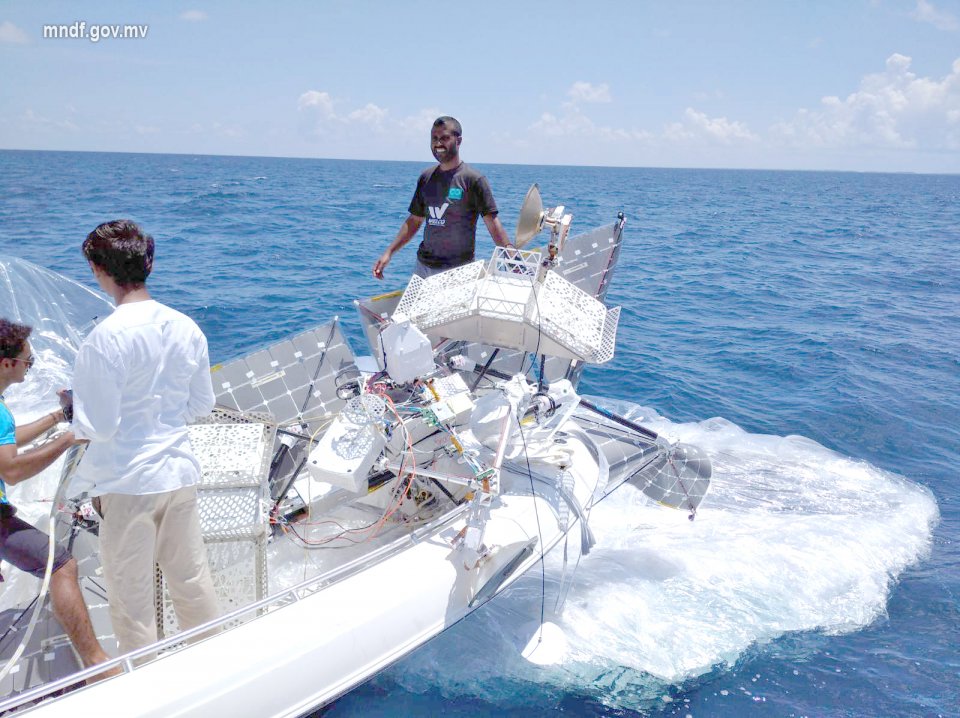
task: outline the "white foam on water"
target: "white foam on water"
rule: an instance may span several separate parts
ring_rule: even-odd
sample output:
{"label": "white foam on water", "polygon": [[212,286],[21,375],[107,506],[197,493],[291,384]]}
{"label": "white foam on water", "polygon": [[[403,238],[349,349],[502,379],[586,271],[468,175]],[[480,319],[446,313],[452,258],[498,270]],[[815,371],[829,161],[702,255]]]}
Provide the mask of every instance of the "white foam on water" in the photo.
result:
{"label": "white foam on water", "polygon": [[[581,561],[561,614],[551,614],[562,571],[561,551],[555,550],[547,561],[547,619],[561,626],[567,643],[561,664],[543,668],[532,667],[511,655],[535,634],[540,612],[541,578],[536,567],[513,588],[447,636],[426,646],[391,674],[412,691],[428,676],[446,692],[473,692],[491,699],[491,682],[534,681],[599,695],[597,699],[623,706],[655,698],[666,684],[680,683],[734,662],[749,648],[800,630],[835,634],[859,630],[884,614],[891,588],[902,571],[927,555],[939,509],[928,489],[862,461],[846,458],[806,438],[749,434],[723,418],[678,425],[641,408],[621,404],[619,414],[650,417],[643,422],[665,437],[704,448],[714,464],[712,487],[692,523],[686,513],[656,505],[630,485],[623,486],[594,508],[590,520],[598,544]],[[577,557],[567,563],[568,578]]]}

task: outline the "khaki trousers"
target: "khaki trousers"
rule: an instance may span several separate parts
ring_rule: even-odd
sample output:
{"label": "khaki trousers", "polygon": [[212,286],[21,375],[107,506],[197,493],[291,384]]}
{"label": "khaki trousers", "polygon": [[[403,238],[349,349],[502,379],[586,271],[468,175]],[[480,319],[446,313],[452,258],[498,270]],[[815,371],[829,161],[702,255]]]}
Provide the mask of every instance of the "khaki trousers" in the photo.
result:
{"label": "khaki trousers", "polygon": [[114,631],[122,654],[150,645],[158,640],[155,603],[154,564],[158,563],[165,577],[181,631],[217,618],[219,611],[203,542],[197,503],[197,487],[191,486],[159,494],[139,495],[109,494],[101,496],[100,550]]}

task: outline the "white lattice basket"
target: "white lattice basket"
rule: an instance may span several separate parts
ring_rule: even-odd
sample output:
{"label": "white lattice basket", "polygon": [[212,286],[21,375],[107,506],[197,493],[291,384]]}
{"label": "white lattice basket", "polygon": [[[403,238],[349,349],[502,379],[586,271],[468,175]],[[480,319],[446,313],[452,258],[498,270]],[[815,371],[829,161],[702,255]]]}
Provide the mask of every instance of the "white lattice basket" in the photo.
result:
{"label": "white lattice basket", "polygon": [[477,261],[424,279],[418,276],[413,276],[395,311],[406,316],[419,318],[414,323],[422,330],[441,324],[449,320],[466,316],[470,312],[476,291],[476,284],[485,274],[484,262]]}
{"label": "white lattice basket", "polygon": [[[189,427],[191,447],[201,466],[201,478],[198,487],[198,507],[207,555],[220,608],[224,613],[265,597],[268,584],[266,554],[269,496],[267,483],[276,427],[268,417],[245,418],[221,411]],[[162,573],[158,571],[156,585],[158,620],[163,635],[170,636],[178,632],[178,622]]]}
{"label": "white lattice basket", "polygon": [[613,357],[620,308],[607,309],[603,303],[554,272],[542,266],[541,252],[497,248],[488,263],[477,262],[424,279],[414,276],[402,296],[396,311],[406,317],[422,331],[436,337],[477,341],[485,344],[594,363],[602,363]]}

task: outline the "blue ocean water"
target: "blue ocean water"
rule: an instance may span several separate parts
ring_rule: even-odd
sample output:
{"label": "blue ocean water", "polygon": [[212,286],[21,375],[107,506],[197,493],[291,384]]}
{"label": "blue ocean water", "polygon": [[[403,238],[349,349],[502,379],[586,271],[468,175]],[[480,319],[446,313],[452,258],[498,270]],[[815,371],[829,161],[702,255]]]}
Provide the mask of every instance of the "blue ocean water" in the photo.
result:
{"label": "blue ocean water", "polygon": [[[546,204],[564,204],[574,215],[575,232],[627,216],[626,242],[608,302],[623,305],[616,357],[609,365],[585,371],[581,392],[642,406],[672,433],[691,435],[714,451],[719,481],[694,524],[673,525],[627,498],[594,516],[598,533],[619,550],[585,558],[566,615],[577,658],[558,670],[525,667],[496,629],[533,605],[519,587],[336,703],[325,715],[448,715],[909,716],[960,715],[960,518],[957,475],[960,453],[960,176],[478,165],[491,180],[505,226],[512,229],[528,185],[538,181]],[[153,295],[195,317],[209,337],[212,358],[222,361],[338,314],[356,350],[365,352],[352,300],[402,286],[414,262],[412,246],[392,261],[384,283],[371,278],[371,266],[401,224],[421,163],[4,151],[0,155],[0,254],[23,258],[94,286],[78,248],[85,234],[101,221],[130,216],[158,239]],[[636,558],[657,544],[657,560]],[[697,574],[717,561],[715,574]]]}

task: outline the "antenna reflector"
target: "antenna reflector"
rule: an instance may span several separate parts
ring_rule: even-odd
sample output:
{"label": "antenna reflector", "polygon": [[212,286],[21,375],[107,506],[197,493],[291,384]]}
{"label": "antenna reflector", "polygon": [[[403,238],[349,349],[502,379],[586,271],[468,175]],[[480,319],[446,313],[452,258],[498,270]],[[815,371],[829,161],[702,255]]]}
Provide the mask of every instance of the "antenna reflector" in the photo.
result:
{"label": "antenna reflector", "polygon": [[543,209],[542,200],[538,186],[535,182],[529,189],[521,208],[517,226],[514,244],[518,249],[523,247],[542,229],[545,215]]}

